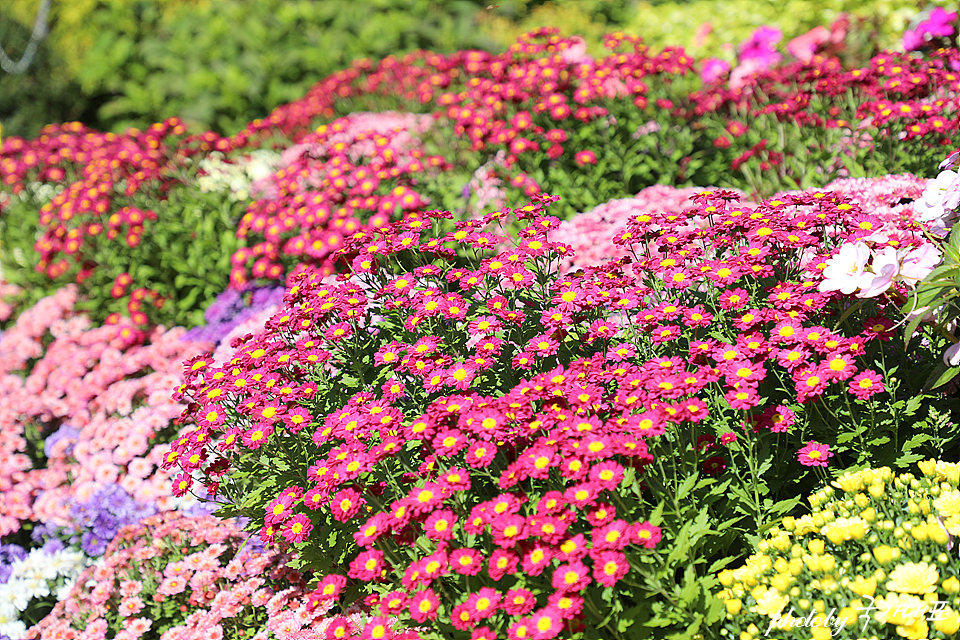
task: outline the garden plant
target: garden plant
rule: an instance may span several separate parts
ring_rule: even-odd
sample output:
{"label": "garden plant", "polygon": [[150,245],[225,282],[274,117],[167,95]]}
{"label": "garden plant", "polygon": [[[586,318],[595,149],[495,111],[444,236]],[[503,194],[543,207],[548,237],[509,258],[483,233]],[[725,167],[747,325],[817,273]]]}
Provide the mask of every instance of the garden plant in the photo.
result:
{"label": "garden plant", "polygon": [[[47,125],[36,138],[6,136],[0,151],[0,638],[176,638],[496,640],[812,637],[942,638],[960,630],[960,576],[952,553],[959,527],[960,230],[957,13],[931,5],[900,27],[897,50],[870,51],[854,37],[864,24],[852,15],[788,39],[773,25],[753,29],[730,56],[651,44],[629,32],[566,34],[538,27],[502,51],[413,52],[355,61],[270,113],[249,114],[242,129],[224,105],[213,133],[172,112],[138,129],[104,133],[76,122]],[[144,97],[114,112],[156,111]],[[155,20],[184,20],[179,4]]]}

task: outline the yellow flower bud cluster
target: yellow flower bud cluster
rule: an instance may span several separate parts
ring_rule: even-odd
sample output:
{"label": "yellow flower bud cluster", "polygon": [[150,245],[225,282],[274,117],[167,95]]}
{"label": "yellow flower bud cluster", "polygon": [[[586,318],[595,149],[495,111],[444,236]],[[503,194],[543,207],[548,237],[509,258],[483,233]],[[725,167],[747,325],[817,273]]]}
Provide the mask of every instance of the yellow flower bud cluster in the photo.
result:
{"label": "yellow flower bud cluster", "polygon": [[930,460],[919,463],[920,476],[908,473],[896,475],[890,468],[866,469],[843,475],[807,498],[812,512],[798,517],[787,517],[766,533],[757,545],[757,551],[742,566],[722,571],[717,577],[723,588],[717,595],[726,606],[725,636],[745,640],[761,638],[813,638],[846,637],[927,639],[952,637],[960,631],[960,570],[954,536],[960,536],[960,464]]}

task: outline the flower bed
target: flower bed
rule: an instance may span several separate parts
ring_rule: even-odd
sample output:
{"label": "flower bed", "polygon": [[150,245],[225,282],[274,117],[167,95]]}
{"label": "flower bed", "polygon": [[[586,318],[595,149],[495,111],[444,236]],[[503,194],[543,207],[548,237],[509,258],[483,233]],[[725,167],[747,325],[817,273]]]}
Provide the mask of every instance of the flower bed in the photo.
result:
{"label": "flower bed", "polygon": [[[945,605],[943,621],[895,612],[895,605],[955,596],[956,570],[941,546],[951,542],[959,402],[947,385],[960,369],[955,327],[960,235],[952,231],[960,199],[955,153],[932,181],[903,171],[930,174],[956,130],[959,55],[954,47],[912,54],[885,53],[848,68],[814,50],[779,64],[772,32],[758,32],[740,55],[771,58],[759,67],[701,81],[692,72],[699,63],[679,49],[650,51],[637,38],[613,33],[604,58],[589,57],[582,41],[546,29],[527,35],[506,53],[419,54],[357,64],[233,137],[189,136],[177,120],[119,136],[59,125],[35,141],[8,139],[1,147],[5,333],[0,338],[0,492],[0,633],[12,638],[314,638],[512,640],[750,636],[777,631],[821,638],[827,626],[788,624],[788,606],[851,623],[854,605],[877,594],[876,637],[945,637],[955,633],[960,601]],[[376,100],[401,111],[337,114],[339,100]],[[898,550],[920,555],[885,572]],[[920,461],[926,484],[904,475]],[[835,500],[830,483],[853,495]]]}

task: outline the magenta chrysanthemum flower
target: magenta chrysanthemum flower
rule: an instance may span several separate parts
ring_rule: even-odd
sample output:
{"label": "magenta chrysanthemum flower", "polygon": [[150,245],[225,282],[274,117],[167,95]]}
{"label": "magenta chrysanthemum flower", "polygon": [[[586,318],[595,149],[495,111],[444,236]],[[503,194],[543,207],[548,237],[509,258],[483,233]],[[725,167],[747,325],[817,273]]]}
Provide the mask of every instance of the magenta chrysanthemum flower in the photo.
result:
{"label": "magenta chrysanthemum flower", "polygon": [[799,450],[798,455],[798,461],[805,466],[820,466],[824,467],[828,466],[828,461],[834,454],[829,451],[829,446],[820,444],[813,441],[809,441],[806,446]]}
{"label": "magenta chrysanthemum flower", "polygon": [[881,393],[885,388],[881,376],[872,370],[867,370],[851,379],[849,385],[850,392],[860,399],[866,399],[878,393]]}
{"label": "magenta chrysanthemum flower", "polygon": [[588,164],[597,164],[597,158],[596,153],[590,150],[584,150],[575,154],[575,161],[579,166],[584,166]]}
{"label": "magenta chrysanthemum flower", "polygon": [[282,530],[281,535],[287,540],[292,543],[296,543],[303,542],[309,535],[313,528],[313,526],[309,518],[303,514],[297,514],[287,521]]}

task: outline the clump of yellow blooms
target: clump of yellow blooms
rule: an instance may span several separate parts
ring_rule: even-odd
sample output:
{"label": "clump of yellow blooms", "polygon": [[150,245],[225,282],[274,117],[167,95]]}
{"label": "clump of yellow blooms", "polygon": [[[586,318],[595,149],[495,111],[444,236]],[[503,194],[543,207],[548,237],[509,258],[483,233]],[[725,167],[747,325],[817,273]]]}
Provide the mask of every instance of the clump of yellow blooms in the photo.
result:
{"label": "clump of yellow blooms", "polygon": [[822,640],[836,637],[914,640],[955,637],[960,629],[960,537],[960,465],[933,460],[917,463],[922,476],[906,473],[896,476],[889,468],[867,469],[846,474],[808,498],[812,512],[799,518],[789,517],[768,531],[742,567],[722,571],[717,577],[724,588],[716,595],[723,600],[728,614],[721,633],[736,640],[791,638]]}

